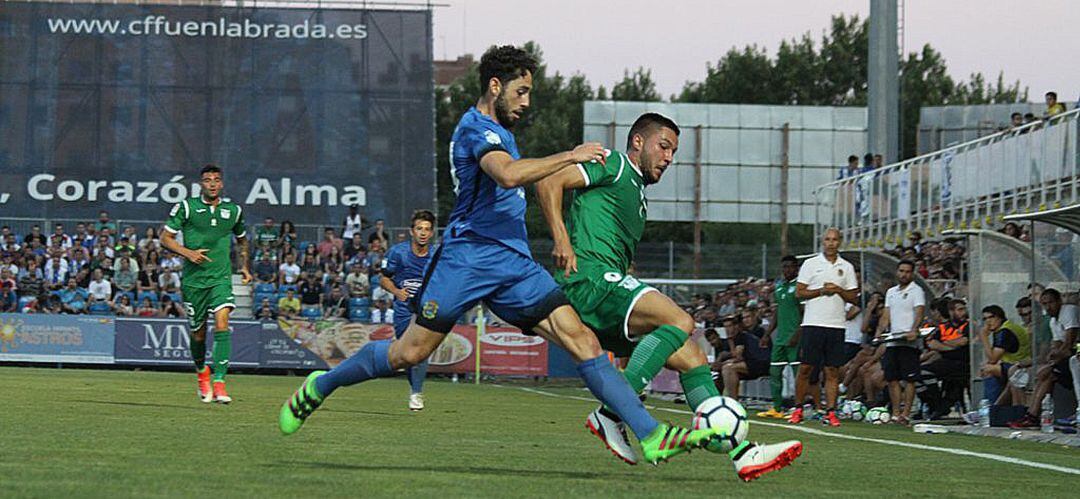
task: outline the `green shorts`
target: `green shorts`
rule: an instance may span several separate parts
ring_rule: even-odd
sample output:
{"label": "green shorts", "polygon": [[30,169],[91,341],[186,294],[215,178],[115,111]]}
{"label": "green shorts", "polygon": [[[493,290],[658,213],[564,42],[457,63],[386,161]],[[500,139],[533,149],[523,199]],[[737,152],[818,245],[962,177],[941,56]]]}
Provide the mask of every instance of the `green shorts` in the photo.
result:
{"label": "green shorts", "polygon": [[223,282],[208,288],[190,288],[181,286],[181,291],[190,328],[195,330],[205,325],[210,314],[215,313],[224,308],[236,309],[231,282]]}
{"label": "green shorts", "polygon": [[798,345],[792,346],[786,346],[788,339],[784,339],[783,341],[774,341],[771,350],[771,357],[770,361],[771,365],[787,365],[793,363],[798,363]]}
{"label": "green shorts", "polygon": [[567,280],[558,272],[555,277],[569,301],[584,323],[595,332],[602,347],[620,357],[626,357],[632,353],[636,340],[630,337],[628,327],[629,316],[636,302],[645,294],[656,289],[631,276],[612,271],[578,271]]}

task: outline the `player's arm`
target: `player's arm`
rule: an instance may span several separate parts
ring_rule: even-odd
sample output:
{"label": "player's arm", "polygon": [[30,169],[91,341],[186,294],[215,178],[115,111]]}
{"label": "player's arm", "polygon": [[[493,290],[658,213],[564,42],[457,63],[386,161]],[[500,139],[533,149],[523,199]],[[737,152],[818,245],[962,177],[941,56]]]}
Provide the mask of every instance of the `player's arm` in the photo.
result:
{"label": "player's arm", "polygon": [[243,277],[242,284],[248,284],[253,280],[250,271],[249,263],[250,259],[250,247],[247,240],[246,226],[244,222],[243,207],[236,204],[236,219],[233,225],[232,231],[236,239],[238,254],[238,258],[240,262],[240,271]]}
{"label": "player's arm", "polygon": [[915,316],[910,331],[905,336],[905,340],[910,341],[914,341],[919,337],[925,309],[925,305],[919,305],[915,307]]}
{"label": "player's arm", "polygon": [[579,145],[572,150],[554,154],[543,158],[534,158],[514,160],[510,154],[500,149],[493,150],[483,155],[480,161],[480,165],[484,172],[494,179],[499,186],[505,189],[514,188],[532,184],[569,166],[590,161],[604,162],[606,158],[603,146],[595,141]]}
{"label": "player's arm", "polygon": [[559,172],[544,178],[536,183],[537,196],[554,242],[554,247],[552,253],[557,268],[564,269],[566,276],[577,271],[576,258],[563,217],[563,207],[564,191],[570,189],[578,189],[587,186],[586,178],[579,168],[565,168]]}
{"label": "player's arm", "polygon": [[817,298],[826,295],[825,287],[812,290],[808,289],[808,284],[799,281],[796,286],[796,297],[801,300],[807,300]]}
{"label": "player's arm", "polygon": [[883,311],[879,319],[877,330],[874,335],[879,338],[882,337],[885,332],[889,328],[891,319],[890,314],[890,309],[887,305]]}
{"label": "player's arm", "polygon": [[407,291],[396,286],[392,279],[401,264],[400,259],[400,252],[395,250],[399,247],[395,245],[387,254],[383,260],[380,272],[380,286],[393,295],[400,301],[404,302],[408,300],[409,296]]}
{"label": "player's arm", "polygon": [[176,240],[175,234],[170,227],[166,226],[166,230],[162,231],[160,239],[162,247],[177,254],[195,264],[200,264],[211,261],[206,255],[207,249],[192,250],[185,247]]}

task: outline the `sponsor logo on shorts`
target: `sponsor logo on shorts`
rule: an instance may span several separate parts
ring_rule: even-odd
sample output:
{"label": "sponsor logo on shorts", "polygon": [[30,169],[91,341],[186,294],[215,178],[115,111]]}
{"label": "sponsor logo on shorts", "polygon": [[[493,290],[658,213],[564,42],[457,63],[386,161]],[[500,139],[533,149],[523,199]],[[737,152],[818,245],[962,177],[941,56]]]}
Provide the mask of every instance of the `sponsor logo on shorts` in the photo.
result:
{"label": "sponsor logo on shorts", "polygon": [[608,282],[614,283],[622,280],[622,274],[615,272],[606,272],[604,275],[604,279]]}
{"label": "sponsor logo on shorts", "polygon": [[438,303],[432,300],[430,300],[424,303],[421,314],[426,319],[431,320],[435,318],[437,314],[438,310]]}

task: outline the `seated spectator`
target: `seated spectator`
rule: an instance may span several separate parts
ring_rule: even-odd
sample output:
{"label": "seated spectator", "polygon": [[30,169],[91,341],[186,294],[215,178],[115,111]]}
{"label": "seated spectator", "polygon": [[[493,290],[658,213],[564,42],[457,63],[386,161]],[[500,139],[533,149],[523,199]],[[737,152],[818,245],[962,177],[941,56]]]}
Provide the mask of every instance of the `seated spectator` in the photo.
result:
{"label": "seated spectator", "polygon": [[15,255],[11,253],[4,253],[0,258],[0,270],[7,270],[13,274],[11,275],[18,275],[19,271],[19,266],[15,262]]}
{"label": "seated spectator", "polygon": [[1047,107],[1044,118],[1049,118],[1065,112],[1066,108],[1064,104],[1058,102],[1056,92],[1050,91],[1045,94],[1045,100]]}
{"label": "seated spectator", "polygon": [[1072,355],[1071,346],[1075,345],[1080,337],[1080,310],[1076,305],[1063,303],[1061,293],[1053,288],[1047,288],[1039,296],[1039,303],[1050,319],[1050,328],[1052,336],[1051,346],[1041,358],[1039,364],[1040,368],[1036,373],[1035,387],[1025,415],[1019,419],[1009,423],[1010,427],[1019,429],[1041,426],[1039,418],[1044,396],[1053,393],[1054,384],[1058,383],[1070,390],[1074,389],[1073,378],[1069,366],[1069,360]]}
{"label": "seated spectator", "polygon": [[330,272],[329,268],[332,266],[336,267],[336,270],[343,268],[345,261],[344,257],[340,249],[336,246],[331,249],[330,255],[322,258],[322,265],[325,272]]}
{"label": "seated spectator", "polygon": [[259,242],[254,254],[254,260],[257,261],[263,260],[264,258],[274,265],[276,270],[278,263],[278,253],[276,249],[272,247],[272,243],[263,241],[265,242]]}
{"label": "seated spectator", "polygon": [[160,240],[156,230],[153,226],[148,226],[143,237],[139,240],[137,245],[138,249],[138,254],[144,255],[153,250],[156,251],[160,246]]}
{"label": "seated spectator", "polygon": [[170,318],[180,318],[185,316],[183,309],[178,302],[173,301],[169,294],[163,294],[161,298],[160,311],[160,316]]}
{"label": "seated spectator", "polygon": [[84,269],[93,270],[92,262],[83,248],[78,248],[71,251],[71,257],[68,261],[68,269],[69,273],[77,273]]}
{"label": "seated spectator", "polygon": [[151,265],[156,268],[160,268],[161,259],[160,252],[156,249],[154,249],[140,255],[140,268],[144,267],[151,266]]}
{"label": "seated spectator", "polygon": [[305,254],[303,262],[300,267],[302,271],[308,274],[313,276],[321,271],[321,267],[315,255]]}
{"label": "seated spectator", "polygon": [[37,242],[41,246],[48,246],[48,241],[44,234],[42,234],[41,229],[39,225],[33,225],[30,233],[25,236],[23,240],[23,245],[26,246],[30,245],[33,242]]}
{"label": "seated spectator", "polygon": [[301,305],[305,308],[319,308],[321,303],[322,286],[317,281],[315,275],[304,272],[302,272],[302,277],[299,284],[299,290]]}
{"label": "seated spectator", "polygon": [[134,248],[138,243],[139,237],[136,232],[135,227],[130,225],[125,225],[121,233],[121,237],[126,237],[128,241],[133,247],[133,252],[136,251]]}
{"label": "seated spectator", "polygon": [[118,254],[124,252],[129,256],[135,254],[137,250],[135,243],[132,243],[130,239],[126,236],[121,236],[118,243],[114,248],[114,254]]}
{"label": "seated spectator", "polygon": [[18,243],[15,235],[9,232],[2,240],[0,246],[0,252],[15,253],[19,252],[22,248]]}
{"label": "seated spectator", "polygon": [[130,266],[130,259],[119,259],[119,267],[112,277],[112,282],[117,292],[132,292],[136,291],[136,285],[138,278],[137,272],[132,270]]}
{"label": "seated spectator", "polygon": [[18,286],[20,297],[25,296],[30,296],[39,298],[45,293],[45,282],[43,279],[43,274],[38,267],[36,260],[30,259],[27,267],[18,281]]}
{"label": "seated spectator", "polygon": [[64,249],[70,249],[72,246],[72,238],[66,234],[62,223],[57,223],[54,227],[54,233],[49,238],[50,246],[58,245]]}
{"label": "seated spectator", "polygon": [[749,380],[768,375],[771,355],[771,348],[761,346],[761,338],[764,333],[757,321],[756,317],[751,313],[745,313],[741,316],[729,316],[724,319],[724,326],[733,342],[734,347],[731,359],[723,364],[721,371],[725,389],[725,395],[737,399],[739,395],[740,380]]}
{"label": "seated spectator", "polygon": [[359,263],[352,264],[352,270],[344,280],[349,290],[350,296],[355,297],[365,297],[369,295],[370,291],[370,279],[367,273],[363,271],[363,266]]}
{"label": "seated spectator", "polygon": [[375,307],[372,311],[371,318],[371,324],[393,324],[394,313],[393,309],[389,306],[390,301],[381,299],[375,301]]}
{"label": "seated spectator", "polygon": [[118,229],[116,223],[111,220],[107,211],[101,210],[99,213],[99,217],[98,221],[94,225],[94,230],[99,233],[104,230],[108,230],[114,232]]}
{"label": "seated spectator", "polygon": [[263,224],[255,228],[255,243],[262,247],[264,246],[270,248],[278,244],[280,233],[278,229],[274,224],[274,219],[271,217],[266,217]]}
{"label": "seated spectator", "polygon": [[75,281],[76,280],[77,287],[86,290],[89,286],[92,280],[92,276],[90,268],[86,267],[78,271],[74,276]]}
{"label": "seated spectator", "polygon": [[324,318],[348,318],[348,298],[344,292],[341,285],[333,285],[329,293],[325,295],[322,303],[324,314]]}
{"label": "seated spectator", "polygon": [[278,300],[278,312],[283,318],[290,319],[299,314],[301,305],[299,300],[292,289],[286,289],[286,295]]}
{"label": "seated spectator", "polygon": [[12,274],[8,268],[0,269],[0,312],[15,312],[18,304],[18,289],[17,284]]}
{"label": "seated spectator", "polygon": [[1003,309],[996,305],[990,305],[982,309],[983,326],[978,333],[986,358],[978,373],[984,380],[984,398],[995,404],[1006,388],[1010,368],[1025,359],[1031,359],[1031,348],[1027,330],[1007,319]]}
{"label": "seated spectator", "polygon": [[175,293],[179,292],[180,280],[178,276],[170,269],[165,269],[158,278],[158,286],[161,293]]}
{"label": "seated spectator", "polygon": [[329,227],[324,229],[324,238],[317,244],[317,251],[320,257],[324,259],[330,255],[333,248],[337,248],[341,250],[343,245],[342,241],[336,237],[335,230]]}
{"label": "seated spectator", "polygon": [[66,281],[66,286],[57,293],[60,300],[61,308],[64,313],[75,314],[85,313],[87,306],[87,292],[77,286],[76,278],[72,277]]}
{"label": "seated spectator", "polygon": [[276,320],[277,314],[272,307],[268,298],[263,298],[259,308],[255,311],[254,316],[256,320],[265,321],[269,321]]}
{"label": "seated spectator", "polygon": [[1006,235],[1014,238],[1019,239],[1021,235],[1021,232],[1019,227],[1016,223],[1012,222],[1007,222],[1003,227],[1000,232]]}
{"label": "seated spectator", "polygon": [[299,239],[295,228],[292,222],[288,220],[284,220],[281,224],[277,246],[283,250],[288,249],[295,249],[297,243]]}
{"label": "seated spectator", "polygon": [[274,283],[277,281],[278,271],[278,266],[274,264],[270,257],[270,253],[264,253],[256,257],[256,262],[254,266],[254,272],[257,282],[262,283]]}
{"label": "seated spectator", "polygon": [[156,294],[159,290],[158,285],[160,274],[156,265],[151,263],[144,266],[138,274],[137,285],[137,291],[141,293],[144,292],[152,292]]}
{"label": "seated spectator", "polygon": [[296,263],[296,253],[291,253],[285,256],[285,262],[279,266],[279,273],[278,284],[283,286],[288,285],[296,285],[302,270]]}
{"label": "seated spectator", "polygon": [[104,255],[105,257],[112,258],[115,256],[115,252],[109,238],[100,236],[95,239],[92,255],[97,258],[100,255]]}
{"label": "seated spectator", "polygon": [[384,247],[382,244],[380,239],[375,239],[369,243],[369,247],[364,262],[365,262],[365,266],[373,272],[377,272],[381,271],[381,266],[384,255]]}
{"label": "seated spectator", "polygon": [[389,235],[386,233],[384,220],[378,218],[368,237],[369,248],[373,242],[378,241],[379,246],[383,248],[387,247],[389,243]]}
{"label": "seated spectator", "polygon": [[162,270],[170,270],[175,273],[182,272],[183,262],[181,258],[176,254],[166,250],[164,251],[162,260],[160,266]]}
{"label": "seated spectator", "polygon": [[932,307],[945,318],[935,328],[934,332],[926,338],[926,352],[921,359],[921,372],[917,390],[919,398],[930,408],[928,419],[937,420],[947,415],[956,403],[962,401],[970,367],[969,328],[967,305],[963,300],[940,298],[932,303]]}
{"label": "seated spectator", "polygon": [[112,297],[112,287],[110,282],[105,280],[101,269],[95,269],[92,274],[92,279],[88,286],[89,296],[93,302],[109,302]]}
{"label": "seated spectator", "polygon": [[113,301],[111,305],[113,313],[118,316],[132,316],[136,314],[130,296],[124,293],[118,293]]}
{"label": "seated spectator", "polygon": [[47,288],[51,290],[60,289],[66,283],[68,275],[68,262],[58,255],[52,255],[46,264],[44,271],[44,278]]}
{"label": "seated spectator", "polygon": [[159,311],[153,304],[149,298],[143,298],[135,314],[139,317],[159,317]]}
{"label": "seated spectator", "polygon": [[353,233],[348,243],[344,248],[344,254],[346,261],[350,260],[359,252],[366,252],[366,248],[362,241],[362,237],[360,233]]}

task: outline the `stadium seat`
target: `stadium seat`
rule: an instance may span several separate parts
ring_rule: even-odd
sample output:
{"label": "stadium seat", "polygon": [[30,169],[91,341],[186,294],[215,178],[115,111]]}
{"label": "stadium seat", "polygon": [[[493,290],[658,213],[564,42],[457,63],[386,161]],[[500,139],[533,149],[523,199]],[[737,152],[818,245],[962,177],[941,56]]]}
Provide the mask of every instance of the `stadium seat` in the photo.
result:
{"label": "stadium seat", "polygon": [[254,291],[256,295],[263,294],[274,294],[276,291],[276,286],[272,283],[259,283],[255,286]]}
{"label": "stadium seat", "polygon": [[282,285],[278,290],[279,297],[280,296],[284,296],[284,295],[287,290],[291,290],[295,292],[297,292],[298,287],[294,284],[289,284],[287,285]]}
{"label": "stadium seat", "polygon": [[111,315],[111,309],[107,303],[97,301],[90,304],[87,309],[90,315]]}
{"label": "stadium seat", "polygon": [[352,322],[369,322],[371,317],[370,309],[366,307],[359,308],[355,307],[351,307],[349,314],[349,320]]}
{"label": "stadium seat", "polygon": [[321,317],[321,312],[319,308],[315,307],[304,307],[301,311],[301,317],[308,319],[317,319]]}
{"label": "stadium seat", "polygon": [[371,299],[364,297],[357,297],[349,299],[349,308],[350,312],[357,309],[361,309],[368,310],[371,306]]}
{"label": "stadium seat", "polygon": [[169,296],[172,301],[174,302],[181,303],[183,302],[181,293],[163,293],[164,296]]}
{"label": "stadium seat", "polygon": [[307,247],[313,244],[315,244],[309,241],[300,241],[298,247],[299,251],[301,255],[305,252]]}
{"label": "stadium seat", "polygon": [[138,293],[137,300],[141,303],[143,299],[149,298],[152,303],[156,304],[158,301],[158,297],[156,293],[152,291],[142,291]]}
{"label": "stadium seat", "polygon": [[252,305],[253,307],[258,308],[262,303],[263,299],[268,299],[272,306],[276,307],[279,296],[273,292],[267,293],[257,291],[253,296]]}

